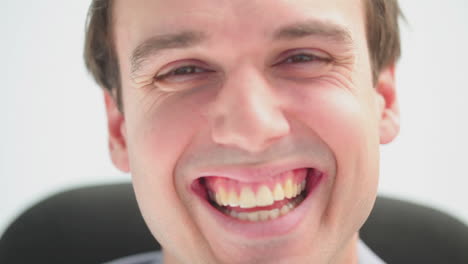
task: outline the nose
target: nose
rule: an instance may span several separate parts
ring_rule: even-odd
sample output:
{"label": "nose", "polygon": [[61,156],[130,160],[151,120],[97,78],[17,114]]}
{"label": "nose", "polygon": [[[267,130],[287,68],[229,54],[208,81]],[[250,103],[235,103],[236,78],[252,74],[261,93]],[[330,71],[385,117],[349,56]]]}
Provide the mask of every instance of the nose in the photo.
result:
{"label": "nose", "polygon": [[290,126],[281,107],[280,101],[275,96],[274,90],[272,88],[259,72],[254,69],[239,70],[226,79],[219,91],[215,100],[209,109],[209,115],[211,126],[211,137],[214,142],[221,145],[239,148],[252,153],[260,152],[268,147],[272,143],[290,133]]}

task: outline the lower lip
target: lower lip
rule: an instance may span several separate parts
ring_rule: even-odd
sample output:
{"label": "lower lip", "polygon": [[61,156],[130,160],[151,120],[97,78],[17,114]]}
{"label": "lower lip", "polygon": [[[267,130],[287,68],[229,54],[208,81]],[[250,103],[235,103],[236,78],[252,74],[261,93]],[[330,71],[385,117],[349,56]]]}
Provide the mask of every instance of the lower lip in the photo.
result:
{"label": "lower lip", "polygon": [[306,186],[307,195],[303,201],[288,213],[284,215],[272,220],[253,222],[240,220],[224,214],[212,206],[209,202],[207,198],[197,193],[197,195],[201,200],[204,207],[206,207],[209,212],[217,222],[225,228],[223,229],[236,235],[250,239],[259,239],[275,237],[285,235],[293,231],[294,228],[298,226],[306,214],[314,201],[313,197],[316,189],[324,177],[325,175],[321,174],[317,176],[312,176],[308,175],[307,188]]}

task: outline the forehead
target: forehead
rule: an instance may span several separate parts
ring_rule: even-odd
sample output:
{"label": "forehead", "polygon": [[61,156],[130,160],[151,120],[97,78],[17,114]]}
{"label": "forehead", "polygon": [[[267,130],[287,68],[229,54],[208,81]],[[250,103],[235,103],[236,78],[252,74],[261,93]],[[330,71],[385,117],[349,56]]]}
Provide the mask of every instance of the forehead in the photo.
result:
{"label": "forehead", "polygon": [[362,0],[195,0],[115,0],[113,14],[117,40],[121,39],[128,41],[130,45],[134,45],[152,35],[163,34],[187,30],[203,31],[213,36],[218,36],[226,39],[233,37],[239,42],[247,40],[253,36],[264,37],[282,25],[293,24],[301,21],[312,20],[324,21],[343,26],[353,35],[364,34],[364,16]]}

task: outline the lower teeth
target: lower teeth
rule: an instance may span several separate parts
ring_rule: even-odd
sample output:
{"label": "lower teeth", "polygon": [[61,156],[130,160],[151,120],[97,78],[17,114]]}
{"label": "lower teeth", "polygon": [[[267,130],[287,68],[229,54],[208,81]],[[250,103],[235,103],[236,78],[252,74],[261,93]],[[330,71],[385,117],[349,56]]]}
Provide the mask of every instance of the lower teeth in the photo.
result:
{"label": "lower teeth", "polygon": [[302,193],[295,198],[283,206],[283,207],[270,210],[264,210],[249,212],[238,212],[229,208],[216,206],[220,211],[227,215],[240,220],[247,221],[255,222],[262,221],[273,220],[288,213],[294,209],[304,200],[305,196],[305,192]]}

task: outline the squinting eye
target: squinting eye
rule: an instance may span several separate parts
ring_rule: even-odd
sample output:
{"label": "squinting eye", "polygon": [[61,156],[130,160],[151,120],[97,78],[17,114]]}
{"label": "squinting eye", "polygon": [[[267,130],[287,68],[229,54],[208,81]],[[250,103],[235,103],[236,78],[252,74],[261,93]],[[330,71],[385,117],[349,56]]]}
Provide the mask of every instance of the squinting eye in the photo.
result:
{"label": "squinting eye", "polygon": [[293,79],[306,79],[315,78],[321,76],[329,70],[333,65],[334,59],[326,53],[319,50],[309,49],[296,49],[284,53],[275,64],[272,64],[275,74],[284,78]]}
{"label": "squinting eye", "polygon": [[169,72],[158,75],[154,78],[157,80],[164,80],[168,78],[172,78],[183,77],[208,72],[212,72],[211,70],[205,69],[197,66],[191,65],[187,65],[189,66],[183,66],[170,71]]}
{"label": "squinting eye", "polygon": [[178,68],[171,73],[174,75],[178,75],[191,74],[198,73],[206,71],[205,70],[195,66],[186,66]]}
{"label": "squinting eye", "polygon": [[327,61],[327,59],[318,57],[314,55],[302,54],[298,54],[289,57],[282,62],[285,63],[302,63],[314,61]]}

